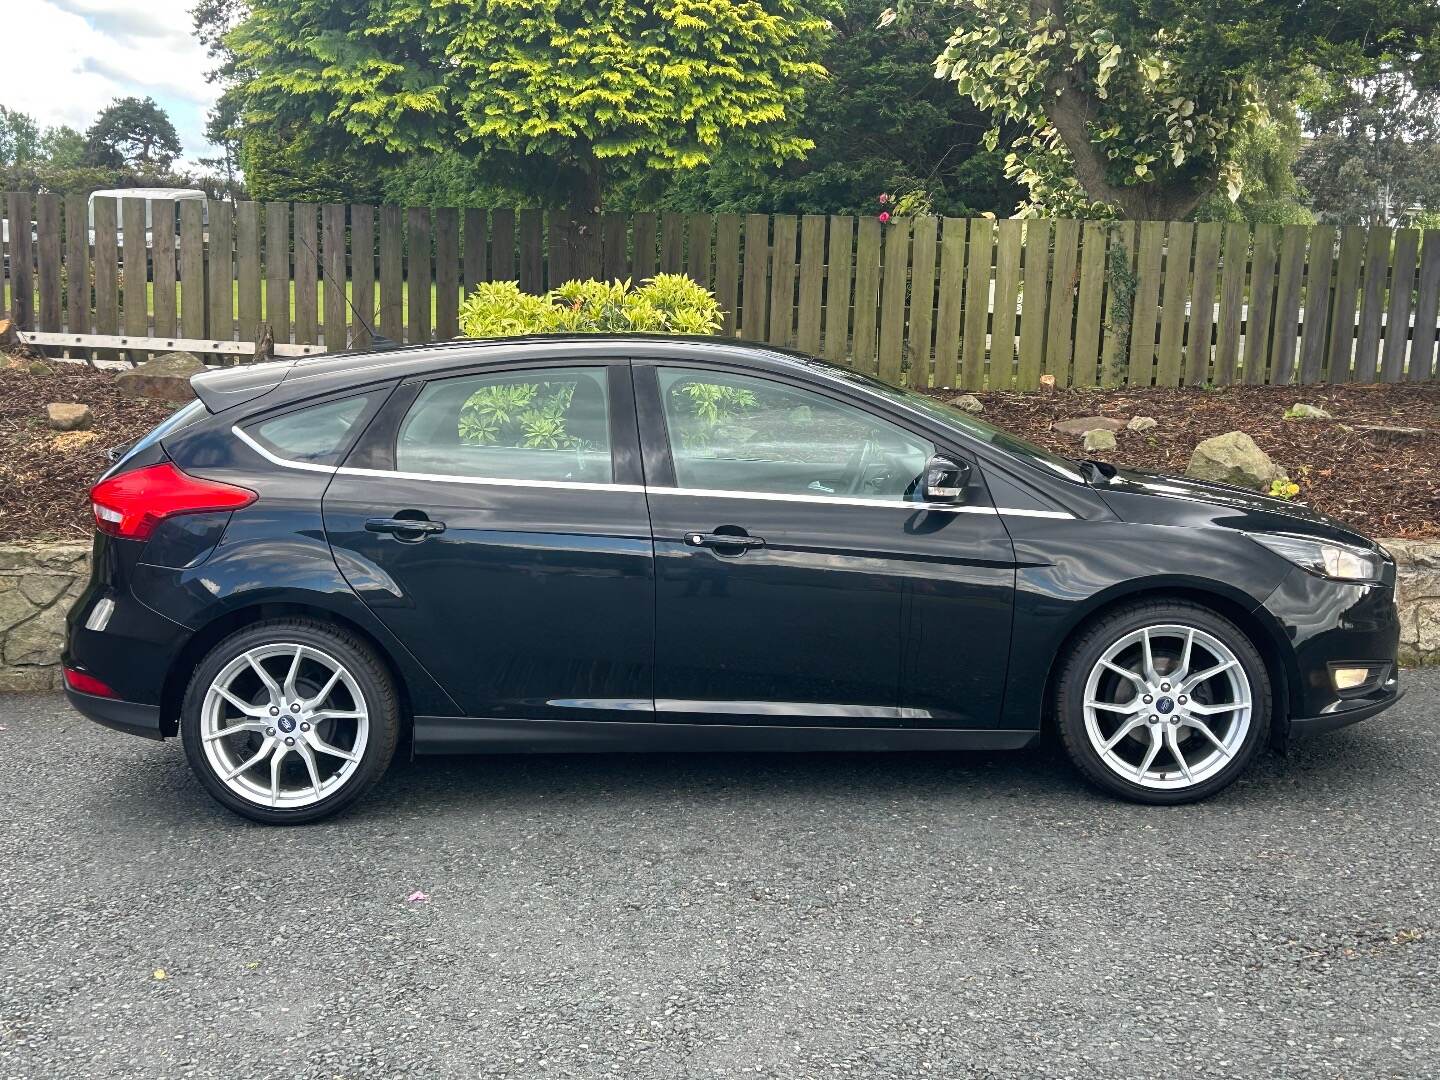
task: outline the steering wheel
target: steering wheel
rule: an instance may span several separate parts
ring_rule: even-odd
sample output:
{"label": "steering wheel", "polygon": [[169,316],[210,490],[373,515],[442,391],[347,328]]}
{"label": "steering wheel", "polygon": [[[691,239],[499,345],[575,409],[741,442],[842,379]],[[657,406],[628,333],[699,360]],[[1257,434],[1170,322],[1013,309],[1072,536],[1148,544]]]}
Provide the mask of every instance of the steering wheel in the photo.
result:
{"label": "steering wheel", "polygon": [[876,440],[872,437],[867,437],[859,450],[847,461],[846,470],[847,474],[853,474],[846,494],[857,495],[861,493],[864,488],[868,467],[871,463],[876,445]]}

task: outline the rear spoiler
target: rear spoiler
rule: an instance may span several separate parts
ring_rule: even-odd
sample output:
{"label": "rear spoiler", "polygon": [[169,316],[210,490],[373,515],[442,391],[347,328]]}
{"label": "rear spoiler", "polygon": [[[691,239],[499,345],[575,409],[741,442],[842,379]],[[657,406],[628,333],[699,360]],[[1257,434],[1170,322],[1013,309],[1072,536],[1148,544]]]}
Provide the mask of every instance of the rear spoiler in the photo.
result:
{"label": "rear spoiler", "polygon": [[250,402],[270,392],[282,383],[298,361],[294,359],[278,359],[259,363],[204,371],[193,376],[189,382],[197,396],[211,413],[218,413],[235,406]]}

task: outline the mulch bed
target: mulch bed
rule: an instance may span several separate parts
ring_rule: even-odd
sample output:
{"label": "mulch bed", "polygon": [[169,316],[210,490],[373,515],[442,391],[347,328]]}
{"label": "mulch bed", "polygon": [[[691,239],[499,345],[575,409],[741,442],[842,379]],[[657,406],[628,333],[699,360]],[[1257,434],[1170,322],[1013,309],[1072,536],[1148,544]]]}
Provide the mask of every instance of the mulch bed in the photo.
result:
{"label": "mulch bed", "polygon": [[[1196,442],[1237,428],[1248,433],[1302,488],[1297,499],[1377,537],[1440,537],[1440,383],[1394,386],[1232,387],[1215,390],[1075,390],[1025,394],[996,392],[980,394],[986,420],[1064,455],[1095,457],[1121,464],[1182,474]],[[87,539],[92,528],[87,491],[108,465],[105,449],[138,437],[172,412],[173,405],[124,397],[117,391],[112,375],[75,364],[53,362],[54,375],[32,375],[24,366],[0,368],[0,540]],[[1160,425],[1144,433],[1120,431],[1115,452],[1084,454],[1080,438],[1052,430],[1056,421],[1089,415],[1154,417]],[[90,405],[94,418],[89,440],[52,432],[45,423],[46,403],[79,402]],[[1285,408],[1296,402],[1320,405],[1336,417],[1331,421],[1285,421]],[[1425,428],[1425,435],[1395,438],[1364,431],[1361,424]]]}
{"label": "mulch bed", "polygon": [[[52,362],[53,375],[33,375],[25,368],[0,367],[0,515],[0,541],[35,540],[88,540],[94,529],[87,492],[109,465],[104,450],[139,437],[175,410],[174,404],[129,398],[118,392],[113,375],[72,363]],[[44,407],[52,402],[79,402],[90,406],[94,419],[88,432],[67,434],[49,430]]]}
{"label": "mulch bed", "polygon": [[[1296,500],[1342,520],[1373,537],[1415,538],[1440,536],[1440,382],[1418,384],[1292,387],[1233,386],[1215,389],[1072,390],[1031,393],[977,393],[985,408],[981,418],[1055,452],[1170,473],[1183,473],[1197,442],[1233,430],[1244,430],[1302,489]],[[1118,431],[1115,452],[1083,452],[1081,438],[1052,430],[1058,420],[1098,415],[1127,420],[1136,415],[1155,417],[1159,426],[1145,432]],[[1335,416],[1333,420],[1286,421],[1282,414],[1297,401],[1322,407]],[[1362,430],[1363,425],[1423,428],[1425,435],[1397,437]],[[935,394],[944,401],[956,397],[955,390]]]}

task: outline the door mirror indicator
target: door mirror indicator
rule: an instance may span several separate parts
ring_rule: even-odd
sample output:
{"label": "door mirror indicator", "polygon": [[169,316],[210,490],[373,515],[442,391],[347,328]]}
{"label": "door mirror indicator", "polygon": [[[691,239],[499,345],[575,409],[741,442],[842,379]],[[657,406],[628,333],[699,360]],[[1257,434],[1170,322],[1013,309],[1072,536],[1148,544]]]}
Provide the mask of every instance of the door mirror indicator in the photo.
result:
{"label": "door mirror indicator", "polygon": [[965,462],[958,463],[949,458],[941,456],[932,456],[927,463],[924,476],[924,497],[927,502],[957,502],[961,500],[970,472],[970,465]]}

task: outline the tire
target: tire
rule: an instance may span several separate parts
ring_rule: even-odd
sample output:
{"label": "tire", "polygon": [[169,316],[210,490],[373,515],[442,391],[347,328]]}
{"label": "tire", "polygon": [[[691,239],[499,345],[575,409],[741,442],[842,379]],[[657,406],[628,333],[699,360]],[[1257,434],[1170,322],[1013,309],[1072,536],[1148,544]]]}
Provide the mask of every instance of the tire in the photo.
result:
{"label": "tire", "polygon": [[1203,800],[1229,786],[1247,769],[1269,737],[1272,698],[1270,674],[1253,642],[1233,623],[1206,607],[1180,599],[1132,603],[1104,615],[1072,641],[1056,686],[1056,726],[1068,756],[1087,781],[1126,800],[1155,805],[1173,805]]}
{"label": "tire", "polygon": [[353,804],[384,774],[394,754],[400,733],[399,705],[393,678],[368,644],[347,630],[309,618],[266,620],[236,631],[214,646],[194,671],[182,704],[180,729],[188,763],[208,792],[225,807],[248,819],[267,824],[302,824],[327,818]]}

